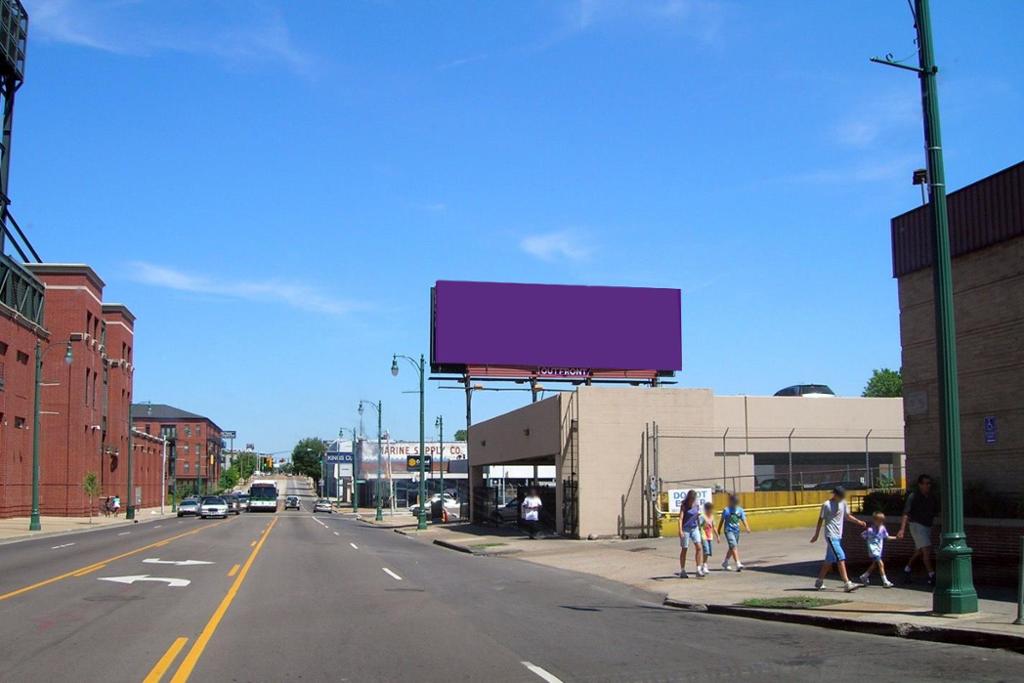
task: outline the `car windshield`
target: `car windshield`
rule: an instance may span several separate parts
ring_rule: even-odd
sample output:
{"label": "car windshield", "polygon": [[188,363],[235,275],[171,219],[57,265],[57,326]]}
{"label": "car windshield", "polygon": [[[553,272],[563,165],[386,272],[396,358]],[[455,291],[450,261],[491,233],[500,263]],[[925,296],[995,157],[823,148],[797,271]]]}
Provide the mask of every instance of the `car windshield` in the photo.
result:
{"label": "car windshield", "polygon": [[207,505],[221,504],[225,504],[225,500],[223,498],[215,496],[208,496],[203,498],[202,504]]}

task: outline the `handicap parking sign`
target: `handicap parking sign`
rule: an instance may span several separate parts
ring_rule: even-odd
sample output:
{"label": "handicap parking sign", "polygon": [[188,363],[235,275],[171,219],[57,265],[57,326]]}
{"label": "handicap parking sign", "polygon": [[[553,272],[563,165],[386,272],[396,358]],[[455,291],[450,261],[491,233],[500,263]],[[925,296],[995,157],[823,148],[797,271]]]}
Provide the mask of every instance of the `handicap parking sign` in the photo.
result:
{"label": "handicap parking sign", "polygon": [[984,419],[983,424],[985,443],[990,445],[997,443],[997,431],[996,416],[986,416]]}

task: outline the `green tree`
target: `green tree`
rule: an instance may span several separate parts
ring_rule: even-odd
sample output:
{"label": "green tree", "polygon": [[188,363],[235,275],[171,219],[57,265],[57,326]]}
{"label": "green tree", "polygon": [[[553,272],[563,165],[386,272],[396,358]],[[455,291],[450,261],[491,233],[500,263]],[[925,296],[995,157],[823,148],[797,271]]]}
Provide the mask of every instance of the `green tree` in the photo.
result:
{"label": "green tree", "polygon": [[314,487],[318,489],[321,476],[321,465],[326,449],[322,439],[314,437],[307,437],[299,441],[293,449],[291,460],[294,474],[311,477],[314,481]]}
{"label": "green tree", "polygon": [[901,397],[903,384],[901,370],[893,370],[886,368],[874,370],[864,389],[862,396],[867,397]]}
{"label": "green tree", "polygon": [[220,477],[219,484],[221,490],[224,491],[231,490],[237,485],[240,478],[239,471],[236,463],[232,465],[232,466],[222,472]]}
{"label": "green tree", "polygon": [[100,493],[100,484],[96,473],[91,471],[86,473],[83,482],[83,490],[85,494],[89,499],[89,523],[93,524],[93,504],[94,500]]}
{"label": "green tree", "polygon": [[454,437],[455,441],[462,442],[467,441],[467,430],[463,429],[459,429],[454,433]]}

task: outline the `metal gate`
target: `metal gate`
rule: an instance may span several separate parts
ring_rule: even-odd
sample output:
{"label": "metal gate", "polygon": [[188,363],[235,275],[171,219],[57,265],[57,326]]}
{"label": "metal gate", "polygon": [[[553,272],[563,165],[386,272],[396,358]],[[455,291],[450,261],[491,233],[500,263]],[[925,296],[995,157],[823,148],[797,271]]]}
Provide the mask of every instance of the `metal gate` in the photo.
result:
{"label": "metal gate", "polygon": [[657,442],[657,425],[646,425],[640,436],[638,453],[626,493],[621,496],[619,523],[619,534],[621,538],[641,537],[657,537],[660,533],[660,523],[657,502],[660,485],[658,473]]}
{"label": "metal gate", "polygon": [[563,444],[561,457],[562,517],[562,535],[576,539],[579,533],[578,506],[578,476],[579,454],[578,405],[576,401],[577,396],[574,392],[569,398],[569,406],[563,421],[562,433],[567,435]]}

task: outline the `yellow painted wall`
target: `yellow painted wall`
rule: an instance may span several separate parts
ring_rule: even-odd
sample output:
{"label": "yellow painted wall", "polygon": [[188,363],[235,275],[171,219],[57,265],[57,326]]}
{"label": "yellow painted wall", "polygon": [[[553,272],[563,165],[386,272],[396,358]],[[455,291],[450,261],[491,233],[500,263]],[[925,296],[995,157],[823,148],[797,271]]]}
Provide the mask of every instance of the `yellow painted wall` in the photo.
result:
{"label": "yellow painted wall", "polygon": [[[822,500],[796,505],[782,505],[759,507],[747,507],[742,501],[743,495],[755,496],[760,494],[770,496],[776,494],[787,495],[791,492],[761,492],[749,494],[741,494],[741,503],[744,507],[752,532],[792,528],[810,528],[816,524],[821,505],[831,494],[824,491],[804,491],[797,494],[827,494]],[[678,535],[678,514],[666,514],[661,517],[661,532],[663,536]],[[715,494],[716,514],[727,502],[727,494]],[[851,511],[855,513],[859,511],[851,504]],[[719,502],[719,495],[724,497],[725,501]]]}

